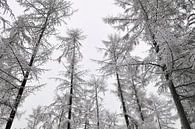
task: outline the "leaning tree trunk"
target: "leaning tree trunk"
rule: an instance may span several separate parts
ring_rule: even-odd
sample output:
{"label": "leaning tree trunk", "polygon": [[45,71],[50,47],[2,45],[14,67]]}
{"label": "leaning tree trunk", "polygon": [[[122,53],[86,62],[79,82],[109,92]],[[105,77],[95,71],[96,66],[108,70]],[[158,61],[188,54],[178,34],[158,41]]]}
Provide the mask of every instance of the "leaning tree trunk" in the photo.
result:
{"label": "leaning tree trunk", "polygon": [[130,125],[128,117],[129,117],[127,113],[126,105],[125,102],[122,88],[119,75],[118,71],[118,67],[116,66],[117,64],[117,58],[115,54],[115,51],[113,57],[114,57],[115,69],[116,78],[118,87],[119,96],[120,98],[123,111],[123,113],[125,121],[127,128],[127,129],[131,129],[131,125]]}
{"label": "leaning tree trunk", "polygon": [[190,125],[187,118],[182,104],[180,100],[179,95],[178,95],[172,80],[170,79],[168,78],[170,78],[168,74],[164,76],[166,76],[166,78],[167,82],[168,80],[168,85],[171,93],[173,97],[173,99],[175,103],[177,110],[181,120],[182,125],[184,128],[185,129],[191,129]]}
{"label": "leaning tree trunk", "polygon": [[32,67],[38,51],[41,41],[47,26],[48,20],[49,15],[48,17],[47,15],[46,20],[41,30],[41,32],[38,39],[37,44],[36,42],[35,47],[32,54],[29,64],[29,68],[26,72],[23,79],[17,95],[12,109],[8,120],[6,125],[5,129],[11,129],[11,127],[13,123],[13,121],[15,117],[17,110],[18,107],[20,102],[25,88],[29,75],[31,71],[31,67]]}
{"label": "leaning tree trunk", "polygon": [[[179,114],[182,125],[185,129],[191,129],[189,122],[187,118],[182,104],[179,98],[179,95],[178,95],[174,85],[173,82],[170,77],[171,77],[169,73],[167,73],[164,75],[167,82],[168,82],[168,86],[170,90],[172,96],[177,109],[178,113]],[[152,43],[155,49],[156,53],[160,52],[159,51],[159,47],[156,41],[155,40],[155,35],[152,31],[151,26],[149,24],[149,20],[148,15],[141,1],[142,0],[138,0],[139,3],[144,15],[144,19],[147,25],[148,30],[151,38],[152,39]],[[164,65],[166,66],[163,66],[162,71],[165,72],[165,68],[168,66]]]}
{"label": "leaning tree trunk", "polygon": [[73,48],[73,52],[71,66],[71,75],[70,90],[69,102],[68,106],[69,110],[68,111],[68,120],[67,129],[71,129],[71,125],[70,122],[72,118],[72,106],[73,100],[72,102],[73,97],[73,93],[74,81],[74,71],[75,57],[75,42],[73,42],[74,44]]}
{"label": "leaning tree trunk", "polygon": [[121,101],[123,112],[123,113],[125,120],[127,128],[127,129],[131,129],[130,124],[128,118],[128,116],[125,102],[122,89],[120,80],[118,72],[116,72],[116,76],[118,88],[119,96]]}

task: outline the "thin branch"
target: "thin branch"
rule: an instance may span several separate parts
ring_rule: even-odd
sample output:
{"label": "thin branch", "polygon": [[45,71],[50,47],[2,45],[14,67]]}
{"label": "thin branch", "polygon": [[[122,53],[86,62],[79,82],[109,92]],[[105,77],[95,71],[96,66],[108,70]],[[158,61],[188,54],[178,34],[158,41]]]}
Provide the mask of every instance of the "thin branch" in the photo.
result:
{"label": "thin branch", "polygon": [[190,82],[192,83],[189,83],[178,85],[174,88],[176,88],[188,86],[194,84],[195,84],[195,82]]}
{"label": "thin branch", "polygon": [[[182,96],[183,98],[180,99],[181,101],[184,100],[195,97],[195,95],[191,95],[191,96]],[[181,96],[181,95],[180,95]]]}
{"label": "thin branch", "polygon": [[8,45],[10,48],[12,52],[18,63],[21,69],[23,76],[25,75],[24,68],[23,69],[22,65],[19,60],[16,54],[10,45]]}
{"label": "thin branch", "polygon": [[23,82],[22,81],[10,74],[1,69],[0,70],[0,71],[7,75],[11,77],[19,82]]}
{"label": "thin branch", "polygon": [[123,65],[122,66],[136,65],[151,65],[156,66],[162,68],[164,67],[161,65],[150,62],[147,62],[147,63],[143,61],[144,62],[132,63],[131,63]]}
{"label": "thin branch", "polygon": [[1,79],[10,84],[15,88],[18,89],[20,88],[18,87],[17,86],[13,84],[9,81],[1,77],[0,78]]}
{"label": "thin branch", "polygon": [[[0,104],[0,105],[4,105],[10,107],[12,110],[13,108],[12,106],[11,103],[6,102],[8,101],[2,101],[1,99]],[[1,117],[1,119],[2,119],[2,118]]]}

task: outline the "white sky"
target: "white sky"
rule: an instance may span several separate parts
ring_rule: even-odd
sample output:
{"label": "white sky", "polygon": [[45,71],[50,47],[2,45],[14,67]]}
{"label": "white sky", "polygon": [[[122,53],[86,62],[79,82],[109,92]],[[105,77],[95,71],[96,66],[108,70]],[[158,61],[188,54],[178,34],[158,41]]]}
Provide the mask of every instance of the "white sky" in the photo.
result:
{"label": "white sky", "polygon": [[[86,68],[93,72],[98,68],[97,64],[89,60],[92,59],[101,59],[101,54],[97,52],[97,47],[102,47],[102,40],[107,40],[107,35],[112,33],[115,31],[111,27],[103,22],[102,18],[111,14],[116,15],[120,10],[113,4],[115,0],[72,0],[74,9],[79,9],[71,18],[71,19],[67,21],[68,25],[66,26],[69,28],[78,28],[82,29],[84,33],[87,37],[83,42],[83,46],[82,50],[84,59],[82,64],[84,68]],[[41,83],[48,83],[42,90],[35,93],[29,96],[25,101],[19,111],[25,111],[25,113],[19,120],[17,119],[14,120],[13,129],[18,129],[26,127],[26,117],[32,112],[32,108],[36,108],[39,105],[45,105],[49,104],[52,100],[54,96],[53,92],[56,87],[58,83],[57,84],[54,80],[48,79],[57,75],[60,70],[60,66],[56,63],[50,61],[45,67],[51,70],[42,75]],[[106,107],[110,110],[114,112],[118,112],[120,104],[117,100],[116,96],[112,94],[108,93],[105,97],[104,103]],[[13,10],[13,12],[19,14],[20,9],[13,0],[8,0],[10,5]],[[136,55],[138,54],[143,56],[147,54],[142,52],[145,51],[146,46],[139,46],[134,53]],[[65,33],[67,28],[63,26],[59,28],[62,36]]]}

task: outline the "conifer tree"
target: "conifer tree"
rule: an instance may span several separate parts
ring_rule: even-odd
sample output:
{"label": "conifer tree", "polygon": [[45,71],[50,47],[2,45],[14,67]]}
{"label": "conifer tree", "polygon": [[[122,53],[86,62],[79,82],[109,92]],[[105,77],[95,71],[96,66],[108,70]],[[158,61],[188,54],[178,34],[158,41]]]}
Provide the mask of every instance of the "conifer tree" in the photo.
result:
{"label": "conifer tree", "polygon": [[46,62],[51,52],[51,44],[47,42],[47,36],[54,34],[56,25],[59,25],[64,19],[72,14],[71,3],[66,1],[60,0],[56,1],[52,0],[47,1],[33,0],[27,1],[29,0],[19,0],[18,3],[25,8],[25,14],[19,17],[18,18],[11,27],[7,29],[8,36],[5,38],[7,42],[8,47],[7,48],[11,52],[7,54],[15,58],[10,62],[17,64],[16,71],[15,75],[9,74],[2,69],[1,72],[8,75],[18,81],[16,85],[18,88],[16,92],[16,96],[13,101],[13,104],[11,110],[5,129],[10,129],[12,125],[14,119],[19,105],[22,101],[22,97],[25,91],[25,88],[29,79],[31,78],[38,77],[38,72],[40,72],[40,68],[39,71],[37,66],[45,62]]}
{"label": "conifer tree", "polygon": [[[184,81],[189,77],[189,74],[185,74],[189,70],[193,71],[191,65],[189,58],[192,52],[192,48],[187,50],[186,48],[189,44],[187,39],[186,41],[186,35],[188,37],[192,32],[189,27],[184,22],[188,19],[188,15],[192,12],[193,8],[193,1],[174,1],[170,2],[162,0],[154,0],[150,1],[136,0],[129,1],[125,0],[116,0],[116,4],[124,9],[124,13],[117,16],[105,18],[105,22],[114,25],[118,29],[126,32],[126,35],[122,38],[128,40],[128,43],[133,44],[137,44],[143,41],[151,45],[150,54],[146,61],[151,64],[155,63],[157,67],[156,68],[158,73],[162,73],[160,78],[163,85],[167,85],[171,93],[181,120],[183,127],[187,129],[191,129],[188,115],[188,111],[186,109],[185,103],[182,102],[181,97],[183,89],[175,88],[179,85],[183,85],[181,87],[185,85]],[[191,97],[194,94],[190,93]]]}

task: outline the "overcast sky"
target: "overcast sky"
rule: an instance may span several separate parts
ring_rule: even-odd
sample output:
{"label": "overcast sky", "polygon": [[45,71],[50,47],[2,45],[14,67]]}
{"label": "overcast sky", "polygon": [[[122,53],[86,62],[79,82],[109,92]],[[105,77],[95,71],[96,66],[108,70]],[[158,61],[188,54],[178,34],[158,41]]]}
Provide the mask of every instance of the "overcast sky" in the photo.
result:
{"label": "overcast sky", "polygon": [[[102,46],[102,40],[107,40],[107,35],[112,33],[115,31],[111,27],[103,22],[102,18],[111,14],[116,15],[119,10],[114,4],[114,0],[72,0],[74,9],[79,9],[71,18],[70,20],[67,20],[67,26],[60,27],[61,35],[65,34],[67,28],[78,28],[82,29],[84,33],[87,37],[83,42],[82,52],[84,58],[82,63],[83,67],[88,69],[94,73],[98,66],[93,62],[89,59],[101,59],[101,54],[97,52],[97,48]],[[40,83],[47,83],[47,85],[39,91],[34,94],[30,95],[25,101],[22,107],[18,110],[25,113],[19,120],[15,120],[13,125],[13,129],[15,128],[18,129],[26,127],[26,119],[29,114],[32,113],[32,108],[36,108],[39,105],[45,105],[50,104],[54,96],[54,92],[53,92],[57,85],[55,81],[49,78],[57,76],[58,71],[60,71],[60,66],[56,63],[51,61],[44,67],[51,70],[42,75],[42,80],[41,78]],[[117,100],[116,96],[115,96],[109,92],[106,95],[104,102],[106,108],[113,112],[119,112],[119,108],[120,104]],[[13,10],[13,12],[18,14],[21,12],[20,9],[13,0],[9,0],[10,5]],[[142,56],[146,55],[145,50],[146,46],[139,46],[134,54]]]}

